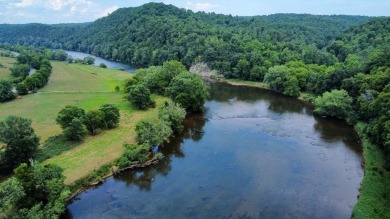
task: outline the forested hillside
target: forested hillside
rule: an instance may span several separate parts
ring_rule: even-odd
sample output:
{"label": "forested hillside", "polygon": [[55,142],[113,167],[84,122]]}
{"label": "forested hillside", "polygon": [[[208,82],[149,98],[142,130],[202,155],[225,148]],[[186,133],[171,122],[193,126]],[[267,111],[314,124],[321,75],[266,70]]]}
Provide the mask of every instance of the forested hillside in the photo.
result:
{"label": "forested hillside", "polygon": [[[267,69],[272,66],[298,60],[302,60],[307,64],[313,63],[330,65],[335,63],[336,58],[322,50],[332,40],[350,27],[367,21],[369,17],[355,16],[326,16],[283,14],[251,17],[235,17],[227,15],[209,14],[202,12],[195,13],[191,11],[160,3],[150,3],[136,8],[122,8],[113,13],[90,24],[76,25],[44,25],[40,24],[18,25],[0,25],[0,42],[16,43],[53,48],[60,48],[85,52],[106,58],[140,66],[159,65],[165,61],[174,59],[182,62],[188,67],[199,61],[205,62],[228,77],[235,77],[254,80],[261,79]],[[249,62],[250,69],[253,73],[251,77],[247,73],[236,69],[241,60]]]}

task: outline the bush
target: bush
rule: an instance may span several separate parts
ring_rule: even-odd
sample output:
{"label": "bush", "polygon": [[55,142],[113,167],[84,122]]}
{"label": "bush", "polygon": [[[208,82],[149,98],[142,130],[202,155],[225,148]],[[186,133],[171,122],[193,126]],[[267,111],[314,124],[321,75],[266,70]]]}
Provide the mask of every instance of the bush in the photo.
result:
{"label": "bush", "polygon": [[0,142],[5,144],[4,150],[0,150],[0,168],[9,171],[16,167],[21,163],[26,162],[30,159],[34,157],[38,149],[39,143],[39,137],[35,134],[34,130],[31,126],[32,122],[30,119],[14,116],[8,116],[4,121],[0,122]]}
{"label": "bush", "polygon": [[87,112],[85,117],[84,124],[85,124],[88,131],[93,135],[95,134],[97,129],[100,129],[106,127],[105,121],[104,120],[104,116],[105,116],[103,112],[99,110],[93,110],[88,112]]}
{"label": "bush", "polygon": [[133,104],[139,109],[140,109],[144,110],[148,108],[151,102],[150,95],[150,91],[145,85],[141,84],[136,84],[132,86],[131,85],[128,98],[132,104]]}
{"label": "bush", "polygon": [[0,80],[0,102],[6,102],[6,101],[14,99],[16,97],[12,90],[13,88],[13,86],[11,82],[3,80]]}
{"label": "bush", "polygon": [[170,124],[166,121],[158,119],[148,119],[146,120],[140,121],[136,126],[135,130],[136,132],[136,138],[139,144],[147,144],[153,146],[163,143],[163,141],[166,141],[170,137],[173,132],[171,128],[170,129]]}
{"label": "bush", "polygon": [[73,119],[69,125],[64,129],[63,133],[65,137],[69,140],[74,141],[79,141],[83,139],[87,134],[87,131],[83,123],[84,122],[80,120],[80,118],[75,117],[77,118],[73,118]]}
{"label": "bush", "polygon": [[123,154],[118,160],[117,165],[121,168],[123,168],[133,164],[142,163],[146,162],[149,158],[149,155],[151,151],[151,147],[147,144],[136,145],[130,144],[125,144],[124,147],[125,149]]}
{"label": "bush", "polygon": [[315,100],[315,104],[316,108],[314,112],[320,115],[341,118],[346,118],[348,114],[351,110],[352,99],[345,90],[333,90],[330,92],[326,92],[321,96],[316,98]]}
{"label": "bush", "polygon": [[19,96],[20,95],[24,95],[28,94],[28,89],[26,85],[24,84],[26,83],[20,82],[22,83],[18,83],[16,86],[16,90]]}
{"label": "bush", "polygon": [[189,112],[199,112],[203,111],[204,104],[208,96],[208,92],[206,87],[204,83],[201,78],[191,73],[187,72],[181,73],[173,79],[166,91],[167,94],[174,102],[179,104]]}
{"label": "bush", "polygon": [[115,106],[111,104],[105,104],[101,106],[99,110],[103,112],[104,114],[104,119],[103,117],[106,127],[107,128],[112,128],[117,127],[119,123],[120,115],[119,109]]}
{"label": "bush", "polygon": [[186,113],[185,109],[180,106],[179,104],[175,104],[175,103],[171,101],[167,101],[164,106],[159,109],[159,118],[167,122],[175,133],[179,133],[182,131],[183,127],[182,123],[185,117]]}

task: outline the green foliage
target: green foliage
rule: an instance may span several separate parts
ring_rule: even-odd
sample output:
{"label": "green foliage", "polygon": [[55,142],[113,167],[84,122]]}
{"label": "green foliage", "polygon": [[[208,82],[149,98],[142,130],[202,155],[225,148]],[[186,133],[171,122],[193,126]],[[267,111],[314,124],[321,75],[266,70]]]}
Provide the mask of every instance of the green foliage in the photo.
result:
{"label": "green foliage", "polygon": [[63,130],[63,133],[66,138],[72,141],[80,141],[87,135],[87,131],[85,126],[84,125],[82,120],[79,120],[81,119],[76,117],[74,118],[73,118],[69,125]]}
{"label": "green foliage", "polygon": [[11,100],[15,98],[15,95],[12,90],[13,88],[13,86],[11,82],[3,80],[0,80],[0,103],[3,102],[5,102]]}
{"label": "green foliage", "polygon": [[0,122],[0,142],[5,143],[5,148],[3,152],[0,152],[0,167],[6,171],[10,171],[21,163],[26,162],[33,157],[37,151],[39,144],[39,137],[35,133],[31,125],[31,120],[20,117],[14,116],[8,116],[5,120]]}
{"label": "green foliage", "polygon": [[62,129],[65,129],[70,126],[74,118],[78,118],[79,120],[83,122],[85,118],[85,111],[82,109],[75,106],[67,105],[59,112],[56,118],[56,122],[60,125]]}
{"label": "green foliage", "polygon": [[264,78],[264,81],[269,84],[271,88],[277,91],[281,92],[286,95],[296,97],[300,95],[300,91],[299,82],[296,76],[292,75],[290,72],[289,68],[286,66],[276,66],[269,69]]}
{"label": "green foliage", "polygon": [[164,142],[165,140],[166,142],[173,132],[171,128],[170,129],[170,125],[167,121],[159,119],[149,119],[138,122],[135,129],[137,142],[140,144],[147,144],[151,146],[155,146]]}
{"label": "green foliage", "polygon": [[18,83],[16,86],[16,90],[19,96],[20,95],[24,95],[28,94],[28,88],[25,83],[21,82],[22,83]]}
{"label": "green foliage", "polygon": [[62,174],[62,169],[53,165],[44,165],[33,163],[29,166],[24,163],[14,170],[14,179],[17,183],[14,189],[16,190],[23,189],[18,193],[22,196],[12,203],[12,207],[18,212],[13,216],[16,218],[58,218],[65,210],[66,204],[66,200],[70,193],[64,183],[64,177]]}
{"label": "green foliage", "polygon": [[103,68],[107,68],[107,65],[104,63],[100,63],[99,67]]}
{"label": "green foliage", "polygon": [[120,115],[119,110],[115,105],[109,104],[104,104],[98,109],[104,113],[104,121],[106,125],[107,126],[105,127],[110,129],[118,126],[119,124]]}
{"label": "green foliage", "polygon": [[11,74],[12,76],[17,77],[25,78],[29,75],[30,69],[29,65],[27,64],[15,64],[14,66],[10,68]]}
{"label": "green foliage", "polygon": [[315,104],[316,108],[314,112],[319,114],[320,115],[321,115],[340,118],[346,118],[351,109],[352,99],[345,90],[333,90],[330,92],[326,92],[321,96],[316,98],[315,100]]}
{"label": "green foliage", "polygon": [[90,134],[95,134],[97,129],[101,129],[106,127],[106,124],[104,119],[105,117],[105,113],[99,110],[91,110],[93,111],[88,111],[85,116],[84,123],[86,126],[86,127]]}
{"label": "green foliage", "polygon": [[364,150],[363,157],[364,155],[364,176],[359,189],[359,198],[357,204],[353,207],[352,217],[357,219],[372,218],[390,218],[390,214],[388,207],[390,204],[390,192],[389,188],[390,182],[390,172],[384,169],[385,163],[385,158],[381,149],[376,145],[370,142],[369,138],[364,132],[365,124],[359,123],[355,126],[362,141],[362,145]]}
{"label": "green foliage", "polygon": [[95,63],[95,59],[93,57],[89,56],[88,56],[84,58],[83,57],[82,63],[88,65],[93,65]]}
{"label": "green foliage", "polygon": [[[153,82],[153,90],[157,92],[157,93],[164,94],[165,90],[171,82],[173,78],[174,78],[178,75],[186,70],[184,65],[178,61],[172,60],[173,61],[168,61],[163,63],[162,69],[158,69],[158,71],[152,72],[152,74],[155,73],[154,77],[152,78]],[[146,73],[149,74],[151,73],[150,71]]]}
{"label": "green foliage", "polygon": [[173,101],[170,100],[164,103],[166,104],[160,108],[159,111],[159,118],[165,121],[167,121],[174,133],[180,133],[183,129],[183,121],[186,115],[186,113],[185,109],[180,106],[180,105],[173,102]]}
{"label": "green foliage", "polygon": [[151,102],[150,95],[151,95],[150,91],[145,85],[141,84],[136,84],[130,87],[130,91],[128,97],[129,101],[133,104],[139,109],[140,109],[144,110],[148,108]]}
{"label": "green foliage", "polygon": [[46,160],[59,155],[66,151],[68,151],[80,145],[80,142],[76,142],[68,141],[70,139],[68,139],[63,135],[56,135],[58,136],[54,136],[50,137],[44,142],[42,148],[41,146],[35,158],[38,162],[42,162]]}
{"label": "green foliage", "polygon": [[22,200],[21,199],[25,196],[25,193],[21,184],[21,183],[13,177],[0,184],[0,213],[4,213],[10,210],[14,210],[12,208],[18,203]]}
{"label": "green foliage", "polygon": [[151,153],[151,148],[149,144],[142,144],[138,145],[128,144],[124,144],[124,152],[122,156],[118,159],[117,164],[120,168],[123,168],[133,164],[137,164],[146,162],[149,158],[149,154]]}
{"label": "green foliage", "polygon": [[174,78],[169,86],[166,90],[167,95],[176,103],[177,103],[184,108],[189,112],[199,112],[203,111],[203,106],[208,96],[208,92],[206,87],[202,79],[194,74],[187,72],[183,72]]}
{"label": "green foliage", "polygon": [[[291,61],[302,60],[307,64],[332,65],[336,59],[334,55],[322,50],[326,46],[350,27],[363,23],[371,18],[356,16],[322,16],[312,15],[278,14],[266,16],[241,17],[203,13],[195,13],[189,10],[182,10],[171,5],[166,5],[159,3],[150,3],[140,7],[119,9],[109,16],[98,20],[89,25],[63,26],[32,24],[20,26],[8,25],[0,25],[0,37],[2,41],[14,44],[41,46],[55,49],[60,47],[65,49],[85,52],[109,59],[140,66],[160,65],[167,61],[174,60],[181,61],[188,69],[193,63],[204,62],[227,77],[239,77],[248,78],[248,72],[256,66],[263,66],[267,69],[275,65],[281,65]],[[237,65],[242,60],[246,60],[250,64],[245,66]],[[257,77],[253,73],[251,80]]]}

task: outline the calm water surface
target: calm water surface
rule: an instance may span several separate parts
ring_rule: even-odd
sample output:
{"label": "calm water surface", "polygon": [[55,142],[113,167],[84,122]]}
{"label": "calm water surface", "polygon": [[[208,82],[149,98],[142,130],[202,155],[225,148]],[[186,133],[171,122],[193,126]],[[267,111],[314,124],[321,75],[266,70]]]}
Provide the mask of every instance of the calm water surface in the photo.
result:
{"label": "calm water surface", "polygon": [[206,103],[206,114],[190,116],[185,122],[185,129],[182,135],[172,138],[170,142],[158,148],[166,157],[156,165],[142,170],[126,172],[122,176],[110,178],[100,186],[80,194],[74,202],[68,206],[68,218],[327,218],[350,218],[353,207],[357,200],[358,188],[363,175],[361,164],[360,145],[353,129],[341,121],[313,117],[310,107],[295,99],[287,98],[275,93],[254,88],[239,87],[217,84],[211,88],[211,100]]}
{"label": "calm water surface", "polygon": [[122,63],[111,61],[110,61],[106,59],[89,54],[81,52],[71,51],[65,50],[66,53],[71,56],[75,59],[77,58],[82,59],[88,56],[95,58],[95,62],[94,65],[98,66],[102,63],[106,64],[108,68],[115,69],[123,69],[128,72],[132,73],[135,72],[136,68],[134,68],[128,65]]}

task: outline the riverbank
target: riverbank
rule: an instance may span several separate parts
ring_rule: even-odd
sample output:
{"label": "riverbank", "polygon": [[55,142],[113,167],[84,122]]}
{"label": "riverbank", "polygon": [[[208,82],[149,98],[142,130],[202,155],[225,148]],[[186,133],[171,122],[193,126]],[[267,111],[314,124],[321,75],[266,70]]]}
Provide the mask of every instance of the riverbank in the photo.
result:
{"label": "riverbank", "polygon": [[[358,201],[353,208],[352,217],[357,219],[376,218],[390,218],[390,212],[387,207],[390,206],[390,177],[388,172],[384,168],[385,162],[382,151],[378,146],[371,143],[365,135],[363,131],[366,125],[362,123],[359,123],[354,127],[357,132],[361,140],[361,144],[363,148],[363,160],[364,176],[359,189],[360,195],[359,193]],[[237,86],[246,86],[255,87],[268,90],[272,90],[266,83],[260,82],[246,81],[235,79],[221,79],[218,81]],[[298,99],[312,104],[316,96],[309,93],[302,93]]]}
{"label": "riverbank", "polygon": [[357,204],[353,207],[353,213],[352,217],[357,219],[374,218],[390,218],[390,212],[388,208],[390,205],[390,177],[388,172],[383,168],[385,163],[383,154],[378,146],[371,143],[365,135],[363,131],[365,128],[366,124],[359,123],[355,126],[362,141],[365,174],[362,181],[359,189],[360,193]]}

